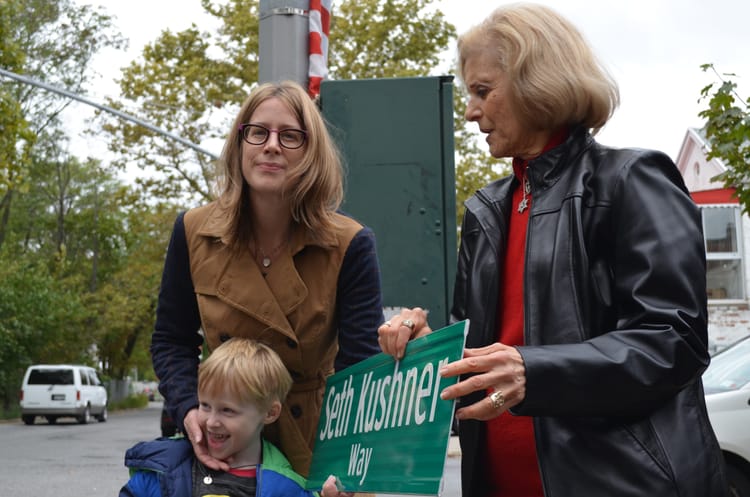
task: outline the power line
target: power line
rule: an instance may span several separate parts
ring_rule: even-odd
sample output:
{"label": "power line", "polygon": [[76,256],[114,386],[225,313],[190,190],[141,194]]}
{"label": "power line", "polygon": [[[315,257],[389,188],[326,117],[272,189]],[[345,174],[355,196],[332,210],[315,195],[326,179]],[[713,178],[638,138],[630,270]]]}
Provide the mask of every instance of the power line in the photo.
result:
{"label": "power line", "polygon": [[172,133],[157,127],[138,118],[108,106],[97,103],[82,96],[64,89],[59,88],[37,80],[0,68],[0,75],[56,93],[81,102],[114,115],[120,118],[134,123],[162,135],[177,141],[182,144],[199,152],[209,156],[212,160],[218,160],[219,157],[215,154],[192,142]]}

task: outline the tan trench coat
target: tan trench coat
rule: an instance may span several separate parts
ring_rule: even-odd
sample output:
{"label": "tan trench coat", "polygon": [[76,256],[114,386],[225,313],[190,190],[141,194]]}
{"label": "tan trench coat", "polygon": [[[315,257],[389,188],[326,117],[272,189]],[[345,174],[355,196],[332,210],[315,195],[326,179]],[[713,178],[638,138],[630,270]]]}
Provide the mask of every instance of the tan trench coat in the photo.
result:
{"label": "tan trench coat", "polygon": [[220,218],[214,202],[187,212],[184,219],[192,276],[207,344],[210,351],[230,337],[243,337],[255,339],[267,344],[279,354],[294,380],[293,387],[284,404],[279,420],[264,430],[264,436],[282,450],[298,473],[308,475],[322,401],[326,377],[333,373],[334,359],[338,350],[337,331],[334,327],[337,282],[343,259],[350,242],[362,226],[352,219],[337,214],[339,228],[327,243],[317,243],[303,228],[295,231],[287,248],[278,255],[264,278],[249,249],[232,257],[218,230]]}

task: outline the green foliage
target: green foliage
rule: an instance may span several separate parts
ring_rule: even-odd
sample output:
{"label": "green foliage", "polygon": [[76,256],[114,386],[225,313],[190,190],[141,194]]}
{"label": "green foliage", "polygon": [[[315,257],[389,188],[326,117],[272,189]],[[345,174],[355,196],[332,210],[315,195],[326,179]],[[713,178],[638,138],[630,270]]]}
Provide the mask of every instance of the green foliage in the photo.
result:
{"label": "green foliage", "polygon": [[[121,48],[124,42],[120,35],[112,31],[111,18],[88,6],[78,6],[70,0],[1,0],[0,5],[0,60],[3,68],[43,82],[79,93],[85,93],[85,86],[94,77],[87,67],[93,55],[105,47]],[[10,218],[13,200],[29,186],[34,147],[40,145],[39,134],[65,138],[65,131],[59,121],[59,114],[71,101],[55,93],[0,78],[0,122],[3,131],[0,135],[0,247],[4,243],[7,224]]]}
{"label": "green foliage", "polygon": [[[230,0],[222,3],[202,0],[203,8],[221,23],[216,33],[206,32],[194,26],[177,34],[164,30],[159,38],[145,48],[140,58],[125,69],[120,82],[122,97],[133,104],[142,119],[197,144],[218,143],[223,137],[234,114],[258,78],[258,37],[259,19],[258,2],[254,0]],[[444,21],[441,12],[427,12],[433,0],[350,0],[337,7],[332,20],[329,60],[330,77],[344,79],[426,75],[439,61],[439,57],[455,34],[455,28]],[[104,129],[113,136],[109,148],[119,155],[118,165],[134,164],[151,174],[140,182],[150,195],[159,198],[181,198],[198,203],[212,199],[215,180],[214,162],[203,155],[138,126],[107,118]],[[111,101],[110,105],[121,109],[123,104]]]}
{"label": "green foliage", "polygon": [[164,254],[176,213],[176,207],[169,205],[148,205],[137,201],[129,209],[126,225],[130,228],[126,241],[127,249],[120,270],[113,274],[90,299],[90,306],[97,311],[93,326],[99,331],[98,352],[104,374],[119,379],[124,378],[133,367],[141,371],[151,371],[151,361],[149,353],[150,337],[153,326]]}
{"label": "green foliage", "polygon": [[[179,33],[164,31],[155,42],[146,46],[142,55],[142,60],[133,62],[124,71],[120,84],[123,97],[141,109],[139,113],[148,122],[164,130],[197,144],[220,136],[224,132],[213,126],[214,112],[230,102],[241,100],[245,93],[224,59],[213,58],[208,54],[212,36],[193,27]],[[115,164],[122,168],[133,162],[145,170],[156,172],[157,176],[141,181],[149,194],[157,198],[186,197],[204,201],[211,198],[214,179],[214,165],[210,158],[173,140],[129,122],[117,121],[110,118],[103,129],[113,135],[108,148],[120,157]],[[123,108],[121,103],[110,100],[109,105],[115,108]]]}
{"label": "green foliage", "polygon": [[[6,408],[15,405],[22,376],[28,364],[45,362],[73,362],[97,365],[102,327],[98,319],[100,310],[90,304],[99,286],[124,270],[128,248],[127,202],[132,201],[132,193],[95,161],[82,162],[68,154],[66,131],[58,116],[69,103],[68,99],[32,86],[0,79],[0,197],[0,344],[0,404]],[[123,39],[112,30],[111,19],[89,6],[79,6],[68,0],[3,0],[0,4],[0,60],[2,67],[38,80],[79,93],[85,93],[85,86],[93,80],[88,65],[92,56],[104,47],[122,47]],[[163,251],[165,239],[153,238]],[[152,287],[142,291],[154,292]]]}
{"label": "green foliage", "polygon": [[742,100],[736,92],[736,83],[724,77],[734,77],[734,74],[719,75],[712,64],[705,64],[701,67],[705,71],[713,70],[720,82],[709,84],[701,90],[700,101],[706,102],[707,107],[699,113],[699,116],[706,119],[704,130],[711,147],[707,155],[708,159],[719,158],[724,162],[728,169],[718,177],[727,188],[735,188],[739,200],[744,212],[750,213],[750,114],[748,110],[750,106],[750,99]]}
{"label": "green foliage", "polygon": [[456,34],[455,27],[444,20],[443,14],[438,11],[429,11],[428,7],[433,4],[433,0],[346,0],[336,7],[331,23],[329,46],[329,76],[334,79],[351,79],[425,76],[440,62],[439,58]]}
{"label": "green foliage", "polygon": [[[12,404],[6,408],[3,408],[3,406],[0,406],[0,420],[11,420],[15,419],[15,420],[19,419],[21,415],[20,406],[17,404]],[[19,387],[20,389],[20,382]]]}
{"label": "green foliage", "polygon": [[148,406],[148,396],[145,394],[134,394],[136,395],[131,395],[123,399],[110,402],[107,408],[111,411],[114,411],[128,409],[141,409]]}
{"label": "green foliage", "polygon": [[19,198],[10,223],[8,240],[0,255],[0,342],[0,396],[5,404],[14,402],[22,373],[29,364],[41,362],[81,362],[98,365],[107,377],[122,379],[134,368],[150,372],[151,366],[148,349],[158,291],[164,252],[177,208],[173,205],[143,200],[140,193],[124,185],[93,160],[82,164],[73,157],[46,164],[40,157],[33,171],[34,181],[28,192]]}
{"label": "green foliage", "polygon": [[26,368],[33,363],[59,362],[92,363],[91,348],[92,343],[86,325],[89,314],[76,287],[75,281],[54,276],[54,269],[42,264],[32,255],[20,257],[9,257],[0,253],[0,341],[3,345],[0,349],[0,396],[4,409],[16,401],[22,378]]}
{"label": "green foliage", "polygon": [[[0,81],[0,141],[0,213],[5,203],[10,201],[9,191],[13,188],[16,183],[23,180],[21,164],[25,162],[34,138],[28,123],[25,118],[20,104],[15,96],[11,85]],[[17,16],[21,6],[14,2],[0,1],[0,67],[14,72],[19,70],[23,65],[25,57],[19,42],[13,38],[14,27],[13,21]],[[2,232],[0,228],[0,245],[2,245]]]}
{"label": "green foliage", "polygon": [[[106,116],[102,122],[117,158],[113,164],[72,157],[67,150],[66,132],[58,117],[70,100],[37,88],[0,79],[0,260],[0,403],[6,411],[14,409],[23,372],[29,364],[41,362],[79,362],[98,366],[106,379],[121,380],[136,368],[139,378],[152,375],[149,347],[165,250],[176,213],[187,205],[212,199],[216,166],[211,159],[141,127]],[[164,31],[121,73],[121,98],[109,104],[194,143],[215,145],[222,142],[227,126],[258,77],[258,2],[254,0],[202,0],[202,6],[221,23],[214,33],[194,26],[179,32]],[[434,70],[456,31],[433,6],[434,0],[345,0],[334,12],[330,53],[330,77],[342,79],[425,76]],[[66,0],[0,0],[0,66],[81,94],[93,79],[87,65],[94,54],[106,47],[123,47],[124,39],[112,30],[112,20],[101,11]],[[486,158],[462,118],[462,92],[456,88],[456,138],[458,203],[500,173],[500,164]],[[146,172],[135,184],[127,185],[117,178],[117,173],[132,164]]]}
{"label": "green foliage", "polygon": [[[135,112],[148,122],[194,143],[221,143],[232,116],[258,78],[258,1],[232,0],[224,4],[201,0],[205,10],[223,23],[217,33],[209,33],[194,26],[177,34],[165,29],[154,42],[145,47],[140,59],[131,63],[123,72],[120,84],[123,97],[139,110]],[[121,157],[116,163],[120,168],[133,163],[150,174],[139,181],[148,194],[158,198],[183,198],[189,201],[204,202],[212,198],[215,179],[215,165],[210,158],[169,139],[138,126],[109,118],[103,129],[113,135],[109,148]],[[111,107],[122,108],[120,101],[109,101]]]}

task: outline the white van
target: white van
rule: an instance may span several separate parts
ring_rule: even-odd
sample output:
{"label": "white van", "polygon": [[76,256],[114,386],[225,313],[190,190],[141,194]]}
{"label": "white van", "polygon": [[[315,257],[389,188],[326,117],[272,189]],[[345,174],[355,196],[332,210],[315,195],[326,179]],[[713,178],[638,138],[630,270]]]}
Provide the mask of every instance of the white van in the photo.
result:
{"label": "white van", "polygon": [[53,425],[59,417],[75,417],[81,425],[88,423],[93,415],[99,422],[105,422],[108,416],[107,407],[107,393],[93,368],[81,365],[31,365],[27,370],[24,376],[22,387],[19,395],[22,419],[26,425],[34,424],[36,416],[43,416]]}

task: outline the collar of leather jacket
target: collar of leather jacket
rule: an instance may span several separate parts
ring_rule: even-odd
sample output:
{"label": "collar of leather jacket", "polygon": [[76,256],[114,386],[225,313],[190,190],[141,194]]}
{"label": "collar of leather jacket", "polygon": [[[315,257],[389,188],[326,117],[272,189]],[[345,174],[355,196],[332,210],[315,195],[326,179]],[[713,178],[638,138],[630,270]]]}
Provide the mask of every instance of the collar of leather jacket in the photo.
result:
{"label": "collar of leather jacket", "polygon": [[569,135],[564,143],[544,153],[538,157],[529,161],[527,172],[530,182],[538,188],[545,188],[550,186],[556,182],[564,168],[572,162],[574,158],[588,148],[593,144],[593,139],[589,132],[586,128],[580,126],[572,127]]}

